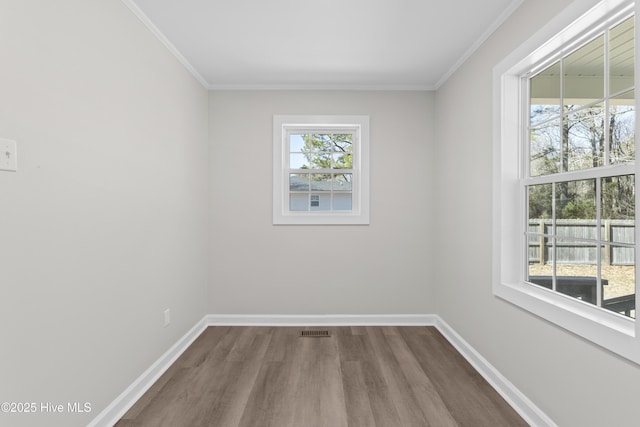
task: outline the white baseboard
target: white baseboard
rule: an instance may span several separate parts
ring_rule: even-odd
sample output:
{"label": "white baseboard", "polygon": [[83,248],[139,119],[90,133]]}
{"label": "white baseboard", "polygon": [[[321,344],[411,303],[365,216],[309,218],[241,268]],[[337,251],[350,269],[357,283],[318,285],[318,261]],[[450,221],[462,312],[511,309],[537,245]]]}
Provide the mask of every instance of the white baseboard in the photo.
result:
{"label": "white baseboard", "polygon": [[195,340],[208,326],[203,318],[154,363],[124,391],[109,405],[92,420],[87,427],[112,427],[140,398],[177,359]]}
{"label": "white baseboard", "polygon": [[558,427],[555,423],[497,370],[442,319],[437,315],[424,314],[408,315],[213,315],[206,316],[199,322],[122,393],[90,423],[87,427],[111,427],[121,418],[202,332],[208,326],[380,326],[435,326],[442,334],[483,377],[518,413],[526,422],[535,427]]}
{"label": "white baseboard", "polygon": [[441,333],[456,349],[480,374],[509,404],[529,425],[536,427],[558,427],[551,419],[509,381],[492,365],[441,318],[438,315],[435,326]]}
{"label": "white baseboard", "polygon": [[432,315],[417,314],[415,315],[209,315],[204,317],[208,325],[217,326],[315,326],[321,325],[330,326],[434,326],[438,316]]}

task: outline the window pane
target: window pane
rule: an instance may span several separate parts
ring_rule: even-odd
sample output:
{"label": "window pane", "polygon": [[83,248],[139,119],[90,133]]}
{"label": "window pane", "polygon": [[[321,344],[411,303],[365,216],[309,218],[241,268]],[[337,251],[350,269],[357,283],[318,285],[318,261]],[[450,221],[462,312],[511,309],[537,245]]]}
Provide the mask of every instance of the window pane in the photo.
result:
{"label": "window pane", "polygon": [[333,210],[338,211],[343,211],[352,210],[352,197],[351,193],[333,193]]}
{"label": "window pane", "polygon": [[332,161],[331,153],[325,152],[304,152],[305,160],[305,166],[302,168],[319,169],[330,169]]}
{"label": "window pane", "polygon": [[307,169],[311,168],[311,164],[306,154],[300,153],[291,153],[290,156],[289,169]]}
{"label": "window pane", "polygon": [[333,151],[341,153],[352,153],[352,140],[353,142],[352,134],[333,134],[328,136],[333,145]]}
{"label": "window pane", "polygon": [[548,258],[548,238],[543,235],[542,233],[550,231],[551,227],[551,220],[529,220],[529,227],[530,233],[528,236],[528,260],[530,267],[529,275],[534,275],[541,274],[534,265],[541,266],[545,265],[550,261]]}
{"label": "window pane", "polygon": [[622,90],[633,87],[634,83],[634,17],[631,17],[610,30],[609,50],[610,60],[610,93],[616,93]]}
{"label": "window pane", "polygon": [[[592,240],[597,239],[596,220],[568,219],[564,220],[558,220],[556,223],[556,235],[563,238],[587,239]],[[573,261],[580,262],[585,261],[586,258],[579,257],[577,258],[569,258],[566,260],[573,262]],[[589,260],[595,262],[597,258],[589,258]]]}
{"label": "window pane", "polygon": [[304,140],[301,134],[291,134],[290,137],[290,147],[289,151],[292,152],[302,152],[304,147]]}
{"label": "window pane", "polygon": [[561,144],[561,131],[560,120],[547,122],[547,123],[537,128],[532,128],[530,134],[530,176],[548,175],[559,172]]}
{"label": "window pane", "polygon": [[[596,214],[596,183],[594,179],[555,183],[555,211],[556,219],[573,219],[592,220],[595,226]],[[556,222],[556,227],[559,227],[560,223]],[[555,232],[560,236],[560,231]]]}
{"label": "window pane", "polygon": [[333,187],[333,191],[352,191],[352,174],[337,174],[334,176]]}
{"label": "window pane", "polygon": [[551,265],[549,255],[548,237],[543,236],[551,233],[553,229],[551,219],[553,214],[552,210],[553,206],[552,184],[528,186],[528,244],[529,280],[544,287],[546,285],[539,280],[545,280],[532,276],[547,276],[551,274]]}
{"label": "window pane", "polygon": [[635,157],[635,143],[634,139],[635,127],[635,92],[631,91],[610,99],[609,122],[610,128],[609,132],[610,142],[610,164],[616,164],[632,161]]}
{"label": "window pane", "polygon": [[602,178],[601,185],[601,197],[602,201],[601,214],[603,226],[603,240],[621,243],[635,243],[634,235],[635,217],[635,179],[634,175],[620,176]]}
{"label": "window pane", "polygon": [[555,249],[556,257],[556,291],[592,304],[597,304],[597,270],[596,257],[597,245],[568,239],[557,239]]}
{"label": "window pane", "polygon": [[560,114],[560,91],[561,87],[560,72],[560,63],[557,62],[530,79],[530,119],[531,127],[535,127],[539,123],[549,119]]}
{"label": "window pane", "polygon": [[300,137],[302,141],[301,152],[298,156],[302,156],[298,163],[302,162],[302,166],[298,166],[301,168],[320,169],[330,169],[332,161],[331,150],[332,144],[330,139],[330,135],[324,134],[302,134]]}
{"label": "window pane", "polygon": [[311,174],[311,191],[331,191],[331,174]]}
{"label": "window pane", "polygon": [[555,250],[556,274],[559,276],[584,276],[591,275],[595,276],[597,272],[596,268],[597,264],[597,247],[595,243],[573,239],[565,238],[557,238],[555,244]]}
{"label": "window pane", "polygon": [[606,254],[605,263],[609,265],[612,268],[624,267],[633,266],[635,263],[634,255],[635,257],[635,250],[630,247],[619,246],[613,245],[608,245],[608,251]]}
{"label": "window pane", "polygon": [[552,184],[544,184],[540,185],[533,185],[528,187],[528,207],[529,223],[539,224],[541,220],[552,218],[553,213],[552,208],[553,205]]}
{"label": "window pane", "polygon": [[604,35],[601,35],[565,58],[563,60],[563,93],[565,109],[569,109],[588,104],[604,97]]}
{"label": "window pane", "polygon": [[328,193],[321,193],[319,194],[312,194],[311,196],[310,211],[329,211],[331,208],[331,195]]}
{"label": "window pane", "polygon": [[635,241],[635,221],[631,220],[603,220],[603,240],[618,243],[622,243],[633,244]]}
{"label": "window pane", "polygon": [[289,187],[290,191],[309,191],[309,174],[289,174]]}
{"label": "window pane", "polygon": [[333,163],[332,167],[336,169],[352,169],[353,165],[353,161],[352,154],[346,153],[333,153]]}
{"label": "window pane", "polygon": [[290,193],[290,198],[289,211],[309,211],[309,199],[308,194]]}
{"label": "window pane", "polygon": [[528,278],[528,282],[544,287],[548,289],[552,289],[552,263],[544,264],[539,264],[535,263],[529,265]]}
{"label": "window pane", "polygon": [[635,252],[633,248],[612,246],[609,249],[607,261],[602,267],[603,291],[603,307],[621,314],[634,318],[636,318],[635,305],[635,295],[636,291],[635,280]]}
{"label": "window pane", "polygon": [[331,151],[331,140],[328,134],[306,134],[303,135],[304,143],[305,147],[303,151],[324,152]]}
{"label": "window pane", "polygon": [[528,239],[528,273],[529,281],[551,289],[552,262],[551,253],[551,241],[545,235],[551,232],[552,228],[552,224],[550,219],[530,219],[528,228],[529,232]]}
{"label": "window pane", "polygon": [[563,155],[563,171],[570,171],[590,168],[604,165],[604,111],[601,105],[596,106],[581,110],[568,114],[564,122],[564,127],[563,131],[566,144]]}

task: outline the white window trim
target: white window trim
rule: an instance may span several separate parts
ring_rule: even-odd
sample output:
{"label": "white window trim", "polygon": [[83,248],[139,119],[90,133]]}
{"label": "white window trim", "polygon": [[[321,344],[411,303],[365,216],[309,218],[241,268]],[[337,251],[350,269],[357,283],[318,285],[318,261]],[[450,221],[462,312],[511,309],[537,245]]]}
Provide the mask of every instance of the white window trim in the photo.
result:
{"label": "white window trim", "polygon": [[[273,225],[368,225],[370,221],[369,216],[369,116],[352,116],[294,115],[275,115],[273,119]],[[293,128],[334,128],[355,129],[358,134],[357,142],[353,145],[352,211],[316,211],[302,212],[289,210],[288,169],[287,131]]]}
{"label": "white window trim", "polygon": [[[585,33],[596,32],[598,24],[606,23],[602,16],[621,16],[633,10],[638,18],[638,5],[626,0],[576,0],[494,68],[493,75],[494,139],[493,294],[640,365],[640,322],[593,306],[589,304],[544,288],[531,285],[525,282],[525,247],[524,222],[526,217],[524,191],[520,183],[523,168],[520,142],[526,133],[521,125],[523,116],[521,75],[560,50],[570,51],[588,37]],[[640,75],[639,44],[636,36],[636,79]],[[636,153],[640,144],[640,121],[636,120]],[[639,174],[635,164],[633,168],[636,175],[636,186],[638,189]],[[636,191],[636,206],[640,206],[640,192]],[[636,227],[636,241],[640,241],[640,227]],[[636,267],[640,255],[636,249]],[[636,283],[638,283],[638,268],[636,268]],[[636,314],[639,305],[636,298]],[[639,104],[636,97],[636,112]]]}

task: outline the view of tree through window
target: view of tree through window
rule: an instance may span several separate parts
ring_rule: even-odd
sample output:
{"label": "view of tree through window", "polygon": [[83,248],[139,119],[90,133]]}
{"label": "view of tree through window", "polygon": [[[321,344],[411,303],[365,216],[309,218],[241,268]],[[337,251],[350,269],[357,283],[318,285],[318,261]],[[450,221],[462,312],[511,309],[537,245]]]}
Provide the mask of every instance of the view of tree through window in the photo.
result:
{"label": "view of tree through window", "polygon": [[530,99],[528,178],[526,178],[528,223],[528,261],[527,281],[627,316],[635,318],[635,177],[632,163],[635,159],[634,20],[632,15],[600,34],[574,51],[558,59],[543,70],[528,78]]}
{"label": "view of tree through window", "polygon": [[291,133],[289,137],[289,169],[290,211],[347,211],[352,209],[353,150],[353,133]]}

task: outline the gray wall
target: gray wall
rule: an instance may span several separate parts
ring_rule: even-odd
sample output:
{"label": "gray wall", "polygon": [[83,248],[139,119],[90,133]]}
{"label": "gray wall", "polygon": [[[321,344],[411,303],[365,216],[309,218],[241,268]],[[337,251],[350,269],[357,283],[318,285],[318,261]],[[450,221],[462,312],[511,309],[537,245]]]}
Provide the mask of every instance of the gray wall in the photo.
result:
{"label": "gray wall", "polygon": [[[442,207],[436,214],[436,220],[441,225],[436,232],[436,243],[439,248],[434,279],[438,313],[460,334],[561,427],[631,425],[640,418],[640,407],[637,403],[637,388],[640,381],[640,368],[615,356],[610,353],[492,296],[491,251],[485,249],[492,238],[492,68],[565,6],[570,1],[545,0],[541,1],[526,1],[514,14],[436,93],[436,114],[438,150],[438,161],[434,164],[438,182],[434,204]],[[476,221],[465,220],[470,214]]]}
{"label": "gray wall", "polygon": [[[433,313],[435,309],[430,278],[433,274],[431,262],[435,249],[431,239],[432,204],[433,93],[427,92],[257,91],[212,91],[210,97],[211,188],[212,210],[211,214],[212,272],[210,309],[211,313],[256,314],[410,314]],[[272,226],[272,122],[274,114],[345,114],[370,116],[371,184],[371,225],[365,226]]]}
{"label": "gray wall", "polygon": [[[84,426],[207,313],[208,144],[207,92],[120,1],[49,0],[0,1],[0,137],[18,140],[19,173],[0,172],[0,401],[65,403],[90,402],[94,411],[85,415],[53,414],[0,415],[0,425],[63,426]],[[172,309],[173,324],[163,329],[163,309]]]}

